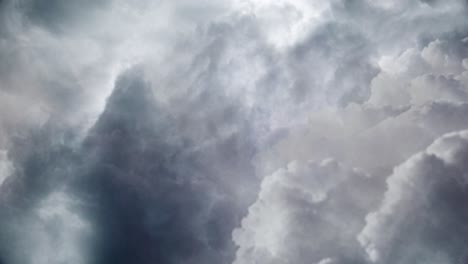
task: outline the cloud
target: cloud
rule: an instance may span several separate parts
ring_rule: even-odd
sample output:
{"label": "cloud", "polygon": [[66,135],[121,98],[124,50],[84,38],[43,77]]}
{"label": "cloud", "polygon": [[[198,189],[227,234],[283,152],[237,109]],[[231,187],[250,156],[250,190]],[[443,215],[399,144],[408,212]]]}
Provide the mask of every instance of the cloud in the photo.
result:
{"label": "cloud", "polygon": [[[234,250],[230,231],[236,226],[254,195],[256,180],[253,176],[253,167],[248,155],[253,151],[249,139],[249,129],[244,124],[243,115],[230,105],[229,100],[218,97],[212,99],[196,98],[176,115],[181,118],[175,119],[154,98],[152,86],[145,78],[141,67],[129,69],[119,77],[103,112],[84,140],[74,131],[67,131],[68,125],[58,126],[59,122],[49,122],[42,128],[15,140],[8,154],[15,172],[3,182],[0,203],[3,210],[0,247],[0,255],[10,263],[47,261],[53,263],[69,262],[74,263],[127,263],[136,259],[143,263],[158,261],[166,263],[202,263],[206,261],[230,262]],[[186,111],[199,111],[199,116],[187,121]],[[208,103],[220,113],[204,110],[203,105]],[[38,246],[28,246],[29,241],[37,241]],[[21,248],[31,248],[28,254],[23,254]],[[56,247],[62,254],[51,254]],[[216,124],[199,122],[208,119]]]}
{"label": "cloud", "polygon": [[6,179],[13,173],[13,167],[9,159],[8,159],[6,151],[1,151],[0,154],[0,187]]}
{"label": "cloud", "polygon": [[360,171],[348,168],[336,161],[331,159],[318,162],[292,162],[285,168],[265,177],[262,183],[257,201],[249,209],[249,213],[242,221],[242,226],[233,232],[233,239],[239,247],[236,257],[235,264],[252,263],[364,263],[364,257],[355,238],[363,226],[363,216],[375,203],[372,198],[378,190],[378,184]]}
{"label": "cloud", "polygon": [[427,150],[415,155],[396,168],[393,173],[387,180],[388,189],[384,196],[384,200],[377,210],[367,215],[365,227],[359,236],[360,243],[364,246],[371,261],[378,263],[412,263],[417,262],[440,263],[458,263],[466,258],[466,222],[468,215],[461,201],[465,200],[467,194],[465,169],[468,134],[465,130],[448,134],[435,141]]}
{"label": "cloud", "polygon": [[[445,212],[457,207],[463,199],[464,188],[456,185],[465,180],[435,180],[455,172],[432,154],[425,156],[417,153],[424,150],[435,140],[446,133],[466,129],[466,88],[464,58],[468,56],[465,50],[463,32],[442,32],[446,29],[428,27],[429,21],[416,32],[405,32],[398,26],[399,33],[412,35],[417,44],[409,43],[403,38],[391,36],[393,29],[388,29],[383,36],[369,28],[363,32],[373,33],[369,43],[376,50],[370,58],[376,58],[379,71],[363,82],[369,89],[364,101],[350,100],[344,107],[328,106],[310,113],[306,122],[295,126],[290,126],[273,141],[272,147],[260,150],[257,156],[260,173],[265,175],[257,201],[251,207],[240,228],[234,231],[233,238],[239,247],[235,263],[366,263],[370,261],[377,263],[414,263],[420,261],[432,261],[436,263],[457,263],[465,259],[463,234],[455,235],[451,230],[464,229],[464,214]],[[292,189],[282,182],[294,177],[289,168],[277,171],[278,164],[287,164],[293,160],[293,164],[307,164],[308,160],[320,161],[330,157],[337,160],[346,168],[355,168],[364,174],[372,187],[363,188],[352,184],[357,184],[356,177],[350,177],[348,184],[350,189],[326,197],[331,200],[352,201],[346,196],[346,191],[361,193],[372,191],[361,200],[353,200],[347,209],[337,210],[324,206],[319,211],[313,202],[299,196],[307,190],[319,195],[328,189],[301,184]],[[421,15],[434,7],[444,14],[461,3],[452,2],[442,7],[434,3],[424,7],[404,1],[370,6],[361,1],[337,6],[332,10],[344,12],[340,19],[357,11],[379,9],[381,15],[391,17],[406,7],[405,17],[391,23],[413,23],[417,20],[426,20]],[[331,219],[345,219],[350,223],[361,223],[356,226],[335,227],[332,231],[314,219],[331,215]],[[403,188],[396,178],[415,178],[419,181]],[[362,201],[379,203],[383,199],[382,206],[373,213],[375,204],[362,207]],[[453,143],[461,154],[467,146],[458,140]],[[369,14],[354,23],[362,23],[377,18]],[[389,47],[380,40],[390,36],[395,47]],[[363,210],[353,215],[345,214],[354,206]],[[330,173],[330,177],[336,181],[342,179],[339,173]],[[382,198],[385,180],[388,182],[388,190]],[[319,172],[312,170],[308,173],[310,178]],[[335,237],[336,229],[343,236]],[[317,209],[317,215],[307,213]],[[367,225],[363,222],[367,214]],[[323,235],[316,235],[323,229]],[[445,141],[444,137],[435,142]],[[416,16],[415,10],[422,12]],[[460,158],[458,168],[463,163]],[[353,76],[355,82],[359,77]]]}
{"label": "cloud", "polygon": [[321,162],[292,162],[288,166],[264,178],[257,201],[249,208],[249,214],[243,219],[241,227],[233,232],[233,239],[239,247],[235,263],[337,263],[413,263],[417,262],[442,263],[458,263],[466,259],[466,219],[468,215],[462,203],[466,198],[466,165],[468,142],[468,131],[449,133],[437,139],[424,151],[413,155],[396,168],[386,181],[387,189],[384,193],[382,202],[379,194],[384,191],[378,178],[372,178],[360,171],[347,169],[344,165],[332,160],[325,160]]}
{"label": "cloud", "polygon": [[[360,0],[304,1],[300,0],[262,1],[128,1],[114,0],[73,2],[24,0],[0,0],[0,150],[0,210],[5,213],[0,216],[0,263],[37,263],[42,256],[50,262],[91,263],[249,263],[256,262],[327,263],[366,263],[367,253],[356,238],[366,224],[365,216],[385,205],[386,180],[395,178],[394,168],[400,164],[419,164],[412,174],[429,165],[445,171],[451,151],[436,150],[421,162],[412,158],[445,133],[466,129],[468,68],[466,1],[380,1]],[[368,244],[382,252],[400,238],[381,240],[381,233],[369,235]],[[450,261],[463,255],[457,249],[444,249],[437,261]],[[425,252],[434,245],[421,244],[415,252]],[[401,249],[395,249],[394,255],[381,256],[388,264]],[[397,219],[406,213],[397,211],[388,218]],[[414,258],[401,247],[403,257]],[[21,253],[30,246],[33,250],[29,254]],[[83,229],[73,226],[77,221],[83,224]],[[62,254],[52,254],[53,249],[61,249]],[[463,216],[447,214],[456,219]]]}
{"label": "cloud", "polygon": [[[458,38],[452,41],[444,40],[435,40],[419,50],[411,48],[394,57],[382,57],[380,64],[380,72],[369,83],[370,93],[368,100],[362,103],[355,102],[341,108],[331,107],[319,109],[309,114],[307,122],[287,130],[289,135],[278,139],[273,147],[264,150],[259,156],[265,174],[270,173],[279,164],[294,160],[322,159],[332,157],[339,159],[350,166],[364,169],[371,174],[383,177],[391,171],[392,167],[402,162],[416,152],[421,151],[442,134],[466,128],[466,102],[464,98],[466,91],[466,70],[463,66],[463,57],[468,55],[462,48],[463,40]],[[439,56],[445,57],[450,66],[451,75],[446,73],[449,69],[442,67],[431,67],[422,56],[433,43],[444,43],[451,43],[438,51]]]}
{"label": "cloud", "polygon": [[[141,69],[136,68],[122,74],[117,81],[114,91],[107,101],[105,110],[85,140],[82,152],[84,163],[83,175],[72,186],[79,197],[85,197],[89,216],[97,231],[94,249],[94,259],[100,263],[126,263],[137,260],[141,263],[161,262],[166,263],[201,263],[206,261],[229,262],[233,248],[229,234],[243,214],[243,205],[250,200],[248,190],[238,194],[236,185],[245,185],[247,180],[254,183],[249,161],[241,156],[249,152],[248,135],[241,131],[229,131],[228,136],[221,131],[204,131],[205,124],[189,123],[174,119],[159,106],[152,93],[151,84],[145,80]],[[216,107],[226,108],[222,117],[228,115],[230,123],[240,121],[227,102]],[[194,103],[189,109],[200,111],[198,103]],[[191,131],[180,131],[182,125],[191,127]],[[230,175],[241,175],[236,178],[237,183],[233,183]],[[215,160],[220,160],[214,165],[209,165]],[[227,169],[230,173],[219,174]],[[191,133],[194,138],[185,137]],[[207,113],[199,112],[206,118]],[[216,115],[209,119],[216,120]],[[221,122],[217,128],[222,129]]]}

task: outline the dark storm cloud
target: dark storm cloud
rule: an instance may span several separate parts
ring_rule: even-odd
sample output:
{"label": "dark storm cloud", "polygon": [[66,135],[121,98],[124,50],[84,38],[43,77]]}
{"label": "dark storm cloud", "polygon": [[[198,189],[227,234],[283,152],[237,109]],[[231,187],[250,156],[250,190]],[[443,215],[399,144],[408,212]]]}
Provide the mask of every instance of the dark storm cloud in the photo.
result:
{"label": "dark storm cloud", "polygon": [[[238,223],[243,211],[237,201],[235,194],[225,182],[230,175],[220,175],[221,171],[207,169],[210,165],[205,163],[219,159],[229,161],[231,155],[235,156],[238,151],[244,152],[237,143],[242,135],[233,135],[234,139],[228,139],[223,142],[214,142],[213,150],[207,149],[202,152],[185,153],[193,147],[193,143],[179,136],[185,134],[177,130],[178,121],[174,120],[158,107],[152,93],[150,85],[146,83],[138,70],[132,70],[119,77],[114,90],[107,102],[107,106],[86,140],[83,152],[87,161],[84,178],[78,180],[78,191],[92,206],[90,216],[96,223],[97,232],[96,251],[96,263],[128,263],[132,262],[145,263],[199,263],[215,261],[219,263],[227,263],[232,257],[233,245],[230,238],[230,232]],[[229,164],[224,167],[235,171],[238,169]],[[219,157],[209,155],[213,151]],[[240,164],[241,168],[250,164]]]}
{"label": "dark storm cloud", "polygon": [[[102,252],[97,252],[99,263],[127,263],[131,261],[145,263],[155,261],[168,263],[176,260],[171,258],[191,255],[198,251],[201,243],[192,233],[193,229],[184,230],[183,223],[192,221],[191,214],[199,210],[199,198],[193,196],[184,179],[179,179],[168,163],[177,153],[158,138],[173,135],[175,131],[163,131],[171,127],[165,127],[164,116],[155,107],[150,88],[136,73],[128,73],[119,79],[103,113],[93,129],[87,141],[88,149],[95,152],[90,160],[96,163],[90,167],[90,175],[85,178],[84,192],[89,192],[93,200],[97,201],[98,228],[102,234]],[[159,120],[160,124],[155,123]]]}
{"label": "dark storm cloud", "polygon": [[51,0],[46,1],[40,0],[22,0],[15,3],[16,6],[22,9],[23,14],[28,22],[36,26],[39,25],[49,30],[54,33],[61,34],[65,34],[72,28],[86,26],[88,21],[93,19],[97,14],[100,11],[105,8],[110,8],[111,0],[96,0],[98,1],[87,0],[78,2],[74,1],[68,2],[69,1]]}
{"label": "dark storm cloud", "polygon": [[[0,220],[0,258],[8,263],[33,262],[42,263],[34,252],[38,248],[27,243],[46,243],[46,241],[36,241],[36,230],[31,223],[37,223],[41,226],[41,217],[37,216],[36,211],[41,204],[50,194],[59,189],[75,174],[78,155],[73,147],[73,133],[64,127],[59,127],[58,123],[48,123],[41,129],[24,132],[13,139],[12,146],[8,152],[8,158],[11,162],[12,169],[0,185],[0,209],[2,213]],[[39,228],[41,233],[47,236],[62,230],[46,229]],[[17,249],[27,246],[31,248],[31,253],[25,254]]]}
{"label": "dark storm cloud", "polygon": [[[208,261],[228,264],[233,257],[234,247],[230,233],[243,215],[243,205],[254,196],[248,191],[239,192],[227,184],[241,185],[245,179],[252,179],[253,167],[249,162],[255,148],[251,142],[245,119],[234,104],[215,91],[205,92],[188,101],[182,101],[174,119],[168,110],[158,106],[151,88],[136,71],[127,73],[119,79],[107,105],[82,146],[62,141],[60,133],[69,128],[67,123],[57,131],[48,129],[49,125],[67,120],[75,104],[80,106],[81,87],[74,80],[77,68],[67,68],[70,58],[59,58],[49,53],[41,54],[37,52],[51,52],[54,46],[64,43],[48,33],[73,36],[69,31],[63,32],[63,27],[73,31],[76,21],[67,14],[73,9],[62,2],[49,6],[44,3],[25,2],[22,10],[27,28],[17,28],[30,38],[40,40],[37,46],[20,46],[23,40],[10,36],[3,53],[17,67],[29,70],[24,79],[16,78],[19,69],[6,69],[4,91],[25,100],[39,99],[33,105],[43,104],[49,111],[41,128],[33,128],[33,135],[26,134],[16,141],[9,139],[9,158],[14,166],[14,171],[2,184],[2,206],[12,212],[11,216],[3,215],[1,231],[5,240],[1,244],[1,256],[9,263],[60,263],[64,261],[75,263],[155,263],[204,263]],[[86,223],[93,230],[84,247],[74,225],[70,219]],[[52,248],[57,244],[63,244],[60,254],[54,255]],[[51,225],[50,221],[70,222],[70,225]],[[23,254],[21,249],[31,247],[29,254]],[[22,51],[31,52],[23,60]],[[9,112],[20,113],[12,105]],[[255,188],[255,179],[247,189]],[[81,204],[79,209],[72,207],[76,203]],[[11,135],[19,134],[15,127]],[[41,74],[32,74],[41,68]],[[85,69],[79,75],[86,73],[91,69]],[[37,32],[35,22],[40,24]],[[12,120],[21,120],[21,115]],[[239,132],[237,127],[246,127]],[[197,116],[186,116],[195,112]],[[30,96],[36,93],[42,97]]]}
{"label": "dark storm cloud", "polygon": [[[237,192],[233,185],[246,184],[247,179],[254,189],[253,169],[249,159],[243,159],[244,155],[252,151],[250,145],[244,142],[249,136],[243,132],[231,134],[225,139],[216,134],[218,119],[208,116],[214,124],[185,124],[187,120],[174,120],[155,100],[151,85],[145,81],[141,69],[132,69],[120,76],[103,112],[81,146],[73,144],[73,134],[62,136],[63,128],[55,130],[47,127],[32,135],[26,135],[15,143],[9,154],[16,171],[2,185],[2,206],[11,216],[3,216],[4,225],[1,230],[6,240],[0,243],[1,255],[13,263],[24,261],[31,262],[37,257],[34,253],[23,255],[16,248],[25,246],[23,237],[34,236],[48,240],[56,232],[75,232],[57,227],[24,234],[12,223],[17,219],[23,219],[26,230],[42,223],[41,215],[35,220],[36,208],[43,208],[50,194],[64,188],[73,199],[78,199],[81,209],[72,210],[92,228],[93,234],[86,238],[88,247],[78,246],[74,250],[85,257],[87,263],[198,263],[213,261],[220,263],[228,263],[233,259],[234,246],[231,240],[231,230],[237,225],[244,214],[245,203],[254,198],[249,191]],[[226,106],[220,117],[232,125],[242,121],[228,103],[221,103],[222,97],[216,97],[217,104]],[[197,134],[197,126],[208,126],[208,130],[196,141],[187,137],[192,132]],[[206,104],[206,100],[196,101],[187,107],[187,111],[204,111],[200,104]],[[66,211],[58,216],[65,221],[70,213]],[[200,140],[211,140],[206,147]],[[74,243],[74,241],[61,241],[58,243]]]}
{"label": "dark storm cloud", "polygon": [[[459,209],[464,193],[465,131],[442,137],[427,150],[429,144],[445,133],[467,129],[468,69],[466,1],[357,0],[309,1],[296,0],[260,1],[110,1],[55,1],[12,0],[0,2],[0,241],[0,262],[45,264],[66,263],[234,263],[238,264],[287,263],[417,263],[420,258],[452,264],[465,257],[463,232],[455,233],[449,225],[464,231],[465,211]],[[387,225],[392,236],[385,236]]]}

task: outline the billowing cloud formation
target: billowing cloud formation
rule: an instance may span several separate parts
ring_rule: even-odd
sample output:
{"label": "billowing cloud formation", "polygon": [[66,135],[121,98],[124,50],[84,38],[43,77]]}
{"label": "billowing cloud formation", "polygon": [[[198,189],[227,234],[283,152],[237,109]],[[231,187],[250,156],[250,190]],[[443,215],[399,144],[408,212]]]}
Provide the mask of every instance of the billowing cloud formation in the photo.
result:
{"label": "billowing cloud formation", "polygon": [[468,143],[468,131],[448,133],[439,138],[424,151],[414,155],[402,164],[396,167],[387,180],[387,190],[384,194],[382,202],[377,206],[381,186],[374,179],[364,175],[360,171],[345,169],[343,165],[331,160],[325,160],[319,164],[312,162],[304,164],[294,162],[264,179],[258,199],[249,209],[249,214],[242,222],[241,228],[234,231],[233,236],[235,242],[240,246],[235,263],[400,263],[463,263],[468,257],[466,249],[468,242],[466,235],[468,213],[464,204],[467,194],[466,166]]}
{"label": "billowing cloud formation", "polygon": [[468,28],[466,0],[320,1],[284,0],[239,1],[189,0],[167,1],[125,0],[73,1],[0,0],[0,264],[29,263],[233,263],[237,264],[260,263],[457,263],[465,260],[464,172],[465,132],[457,132],[468,128]]}
{"label": "billowing cloud formation", "polygon": [[396,168],[394,172],[387,180],[388,188],[381,206],[366,217],[367,224],[359,236],[359,240],[366,250],[371,261],[379,263],[412,263],[416,262],[431,263],[463,263],[468,257],[466,249],[468,245],[466,233],[468,213],[464,203],[468,194],[466,187],[466,168],[468,140],[468,131],[462,131],[448,134],[437,140],[425,151],[412,157]]}
{"label": "billowing cloud formation", "polygon": [[[156,102],[149,83],[145,79],[140,67],[127,71],[119,77],[103,112],[84,140],[76,142],[73,133],[63,135],[59,133],[64,128],[55,128],[50,124],[25,139],[18,139],[10,153],[11,158],[16,161],[13,173],[2,185],[2,209],[8,214],[1,218],[5,223],[2,236],[3,256],[8,263],[70,262],[75,263],[131,263],[136,260],[140,263],[200,263],[211,261],[226,263],[231,261],[234,248],[231,238],[231,231],[240,220],[248,203],[252,200],[256,180],[252,179],[253,168],[248,157],[240,156],[252,152],[248,127],[238,131],[224,131],[218,123],[219,132],[209,131],[209,141],[201,145],[187,135],[206,137],[202,130],[187,134],[184,120],[177,120],[163,111]],[[240,114],[219,97],[218,102],[223,114],[240,129],[243,123]],[[67,247],[60,246],[61,255],[57,255],[52,249],[63,244]],[[215,165],[209,164],[215,156],[222,161]],[[232,148],[239,148],[239,157],[232,152]],[[28,254],[16,249],[29,247]],[[229,177],[235,173],[240,175],[233,180]],[[233,173],[219,174],[228,169]]]}
{"label": "billowing cloud formation", "polygon": [[[467,147],[463,140],[455,140],[451,146],[444,146],[449,139],[458,136],[450,135],[438,140],[427,150],[428,154],[413,155],[423,150],[444,133],[465,129],[467,125],[466,84],[466,35],[456,30],[439,34],[428,29],[413,34],[420,34],[417,45],[411,44],[395,53],[384,43],[377,48],[382,54],[378,61],[379,71],[369,83],[369,97],[363,102],[355,101],[342,108],[328,107],[310,113],[306,123],[287,130],[288,135],[283,137],[272,147],[262,151],[259,155],[261,170],[266,175],[256,202],[252,205],[240,228],[234,231],[233,238],[239,247],[235,263],[462,263],[466,258],[466,240],[463,231],[467,227],[462,202],[466,194],[463,177],[463,169],[455,169],[449,166],[461,167],[464,162],[462,156]],[[295,188],[288,187],[299,177],[304,181],[321,181],[321,169],[314,168],[297,175],[289,169],[273,172],[282,164],[295,160],[293,164],[315,164],[326,161],[330,157],[334,157],[343,167],[356,168],[367,176],[368,185],[358,185],[363,178],[349,173],[349,179],[344,188],[337,184],[337,194],[327,196],[319,207],[313,200],[303,198],[301,194],[315,189],[307,184],[297,184]],[[443,153],[456,153],[458,165],[446,158],[438,158]],[[399,13],[397,5],[381,5],[385,10]],[[342,178],[341,173],[335,172],[329,174],[330,180],[338,181]],[[345,203],[349,203],[337,210],[326,205]],[[407,40],[393,37],[397,47]],[[387,190],[384,182],[389,174]],[[429,6],[443,6],[440,2]],[[360,195],[350,198],[354,192]],[[376,205],[381,199],[382,205]]]}
{"label": "billowing cloud formation", "polygon": [[249,214],[242,222],[242,227],[234,231],[233,239],[241,247],[237,252],[236,264],[251,263],[321,263],[334,262],[345,263],[362,263],[364,259],[355,240],[355,236],[363,226],[363,217],[375,202],[372,197],[375,197],[379,186],[370,178],[359,171],[347,168],[334,160],[325,160],[320,163],[310,162],[306,163],[292,162],[284,169],[280,170],[265,178],[262,184],[258,199],[249,209]]}
{"label": "billowing cloud formation", "polygon": [[[222,157],[231,147],[248,148],[243,141],[248,140],[248,134],[230,134],[230,139],[219,140],[214,134],[210,146],[196,146],[179,131],[179,122],[158,109],[149,85],[144,81],[141,70],[133,69],[120,77],[112,94],[109,98],[105,109],[85,140],[82,152],[84,161],[84,176],[77,179],[77,193],[86,200],[91,207],[88,211],[98,230],[99,237],[95,247],[97,263],[130,263],[136,261],[140,263],[200,263],[209,261],[229,262],[229,254],[225,251],[233,249],[229,234],[242,215],[242,198],[232,190],[228,180],[217,174],[224,166],[234,170],[230,162],[243,165],[237,170],[243,174],[237,179],[239,185],[249,174],[249,164],[242,161],[242,157]],[[212,167],[205,163],[212,159],[213,155],[221,156],[225,162]],[[231,112],[232,121],[236,121],[236,114]]]}

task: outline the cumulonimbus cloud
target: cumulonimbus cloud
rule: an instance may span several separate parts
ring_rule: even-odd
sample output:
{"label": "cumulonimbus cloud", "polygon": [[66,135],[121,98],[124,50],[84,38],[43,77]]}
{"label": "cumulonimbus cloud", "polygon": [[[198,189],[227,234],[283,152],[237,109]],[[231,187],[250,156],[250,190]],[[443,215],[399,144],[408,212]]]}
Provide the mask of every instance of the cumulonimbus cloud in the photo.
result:
{"label": "cumulonimbus cloud", "polygon": [[24,0],[7,0],[0,4],[0,263],[226,263],[246,264],[259,263],[458,263],[466,258],[464,234],[466,216],[461,204],[464,198],[464,163],[468,122],[468,25],[466,0],[320,1],[284,0],[238,1],[139,1],[108,0],[75,2]]}

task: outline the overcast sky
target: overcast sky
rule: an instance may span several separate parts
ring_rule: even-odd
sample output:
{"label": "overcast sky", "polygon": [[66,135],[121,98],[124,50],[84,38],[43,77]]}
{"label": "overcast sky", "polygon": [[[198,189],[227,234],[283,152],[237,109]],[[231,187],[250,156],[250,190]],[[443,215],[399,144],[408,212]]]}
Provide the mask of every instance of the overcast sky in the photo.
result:
{"label": "overcast sky", "polygon": [[462,0],[137,0],[0,0],[0,264],[379,264],[468,264],[468,129],[468,49],[468,1]]}

